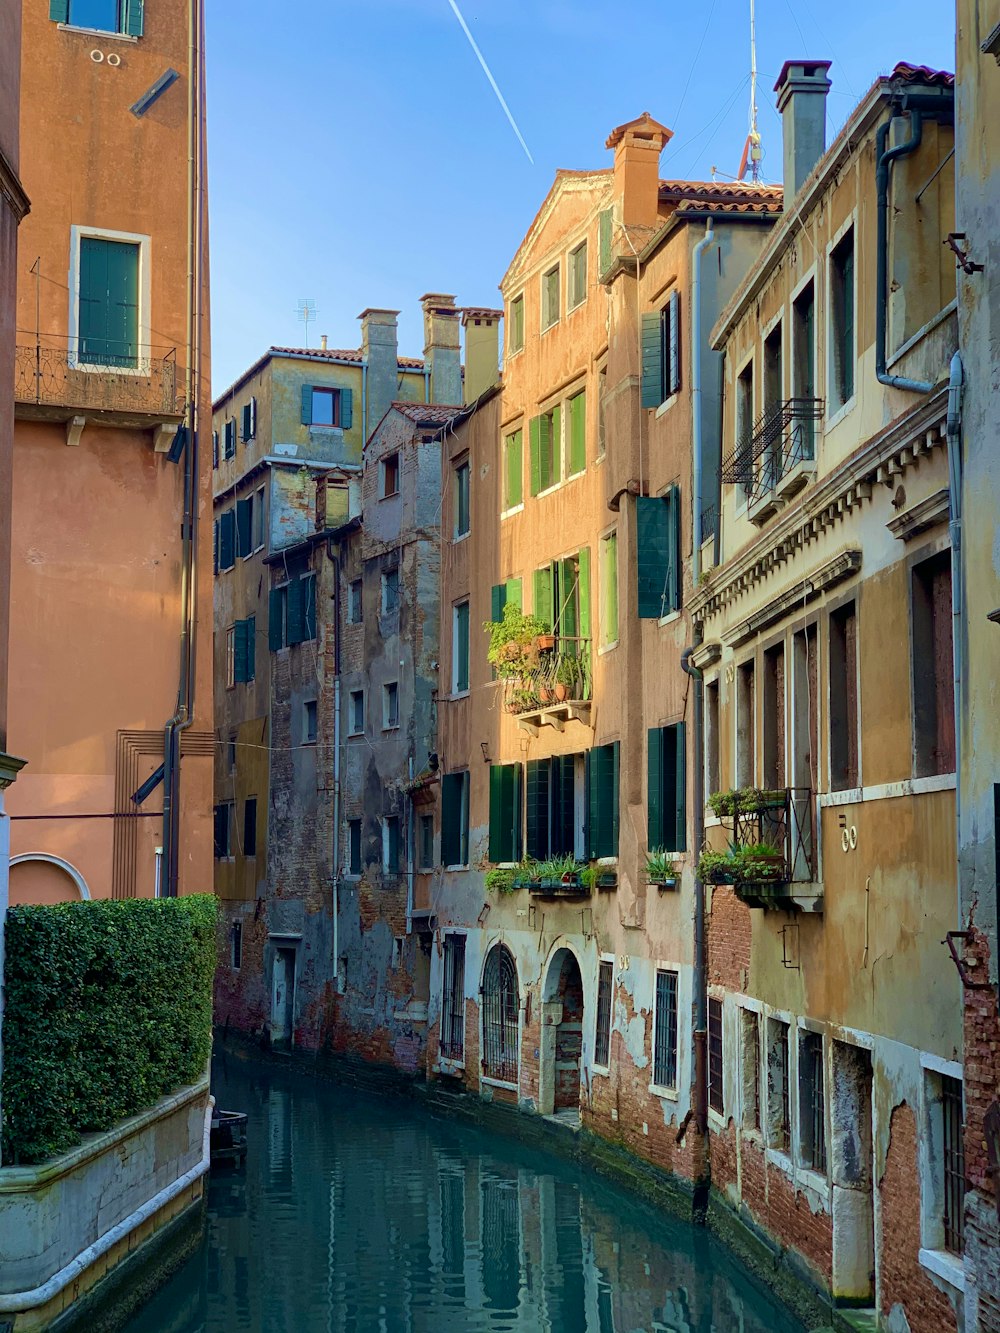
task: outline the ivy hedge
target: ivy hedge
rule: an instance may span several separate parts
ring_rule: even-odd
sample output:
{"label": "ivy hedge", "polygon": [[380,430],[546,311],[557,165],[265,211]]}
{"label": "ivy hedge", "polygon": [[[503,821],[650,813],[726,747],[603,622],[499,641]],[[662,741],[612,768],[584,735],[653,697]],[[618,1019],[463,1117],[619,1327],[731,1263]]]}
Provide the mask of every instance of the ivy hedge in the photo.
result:
{"label": "ivy hedge", "polygon": [[2,1085],[2,1162],[33,1164],[73,1147],[85,1132],[100,1131],[155,1104],[163,1095],[202,1076],[211,1048],[212,988],[216,957],[216,899],[202,895],[163,900],[96,901],[10,908],[6,921],[5,998]]}

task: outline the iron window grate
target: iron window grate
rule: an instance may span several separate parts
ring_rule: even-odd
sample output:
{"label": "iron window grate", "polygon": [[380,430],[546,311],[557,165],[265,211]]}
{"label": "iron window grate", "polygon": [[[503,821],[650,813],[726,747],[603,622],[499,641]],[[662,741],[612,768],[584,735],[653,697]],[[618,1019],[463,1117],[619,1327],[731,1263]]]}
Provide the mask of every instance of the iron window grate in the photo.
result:
{"label": "iron window grate", "polygon": [[674,1089],[677,1085],[677,1023],[678,1019],[677,998],[678,977],[676,972],[658,970],[656,974],[655,1016],[654,1083],[658,1086]]}
{"label": "iron window grate", "polygon": [[595,1047],[595,1063],[606,1067],[610,1065],[611,1016],[612,1004],[613,970],[611,961],[600,961],[599,968]]}
{"label": "iron window grate", "polygon": [[801,1141],[802,1158],[805,1165],[820,1173],[826,1173],[825,1109],[823,1071],[823,1039],[820,1033],[804,1032],[801,1039],[799,1087],[800,1091]]}
{"label": "iron window grate", "polygon": [[942,1075],[941,1082],[943,1133],[944,1183],[944,1246],[950,1252],[961,1255],[964,1249],[964,1200],[966,1189],[963,1130],[962,1084],[960,1080]]}
{"label": "iron window grate", "polygon": [[464,982],[466,941],[464,936],[448,936],[445,945],[444,968],[444,988],[440,1043],[441,1056],[451,1059],[462,1059],[464,1054]]}
{"label": "iron window grate", "polygon": [[710,998],[708,1004],[708,1022],[709,1104],[712,1109],[721,1114],[724,1110],[723,1083],[723,1046],[722,1001]]}
{"label": "iron window grate", "polygon": [[517,1081],[518,1059],[518,994],[516,970],[513,958],[506,946],[498,945],[489,953],[484,971],[483,986],[483,1053],[482,1066],[485,1076],[513,1084]]}

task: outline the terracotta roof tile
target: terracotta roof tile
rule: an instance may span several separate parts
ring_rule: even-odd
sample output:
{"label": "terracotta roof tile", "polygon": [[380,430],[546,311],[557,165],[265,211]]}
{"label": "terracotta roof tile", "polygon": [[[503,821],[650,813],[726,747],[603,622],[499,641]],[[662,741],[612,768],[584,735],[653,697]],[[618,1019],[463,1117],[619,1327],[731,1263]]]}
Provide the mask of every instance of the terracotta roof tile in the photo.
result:
{"label": "terracotta roof tile", "polygon": [[955,75],[947,71],[937,70],[921,65],[913,65],[906,62],[900,62],[894,67],[890,79],[904,82],[919,82],[944,87],[953,87],[955,82]]}
{"label": "terracotta roof tile", "polygon": [[405,402],[394,402],[391,407],[419,425],[428,425],[439,426],[445,424],[464,409],[462,405],[417,404]]}
{"label": "terracotta roof tile", "polygon": [[710,205],[715,203],[740,206],[740,211],[772,211],[781,206],[783,191],[781,185],[763,185],[751,183],[721,181],[703,182],[679,180],[661,180],[659,184],[660,198],[668,202],[673,201],[678,202],[695,201]]}
{"label": "terracotta roof tile", "polygon": [[[320,359],[324,358],[336,361],[346,361],[357,364],[362,364],[362,349],[335,349],[303,348],[272,346],[269,354],[313,357]],[[424,359],[405,357],[398,357],[398,368],[424,370]]]}

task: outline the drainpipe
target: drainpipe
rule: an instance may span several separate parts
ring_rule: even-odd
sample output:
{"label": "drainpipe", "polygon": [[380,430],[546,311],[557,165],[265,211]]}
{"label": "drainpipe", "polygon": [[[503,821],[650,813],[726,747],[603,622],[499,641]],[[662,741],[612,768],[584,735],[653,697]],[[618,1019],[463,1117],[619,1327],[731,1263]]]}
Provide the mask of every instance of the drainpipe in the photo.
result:
{"label": "drainpipe", "polygon": [[[407,798],[407,871],[406,878],[407,888],[406,911],[406,932],[408,937],[412,931],[413,908],[414,904],[415,842],[415,804],[411,793]],[[414,761],[411,753],[408,763],[408,777],[412,783],[414,776]]]}
{"label": "drainpipe", "polygon": [[362,443],[363,447],[367,443],[368,433],[367,406],[367,387],[368,365],[366,360],[362,362],[362,421],[363,439]]}
{"label": "drainpipe", "polygon": [[698,587],[701,571],[702,517],[702,431],[701,298],[701,256],[714,240],[714,220],[710,217],[707,222],[704,237],[694,246],[691,291],[692,402],[692,443],[693,547],[692,570],[694,586]]}
{"label": "drainpipe", "polygon": [[962,465],[961,442],[962,402],[964,386],[964,369],[960,352],[956,351],[951,359],[949,381],[946,431],[948,455],[950,518],[949,526],[952,552],[952,621],[954,689],[956,789],[956,820],[959,875],[959,923],[964,926],[961,890],[961,817],[962,764],[961,729],[963,715],[964,671],[963,618],[964,566],[962,546]]}
{"label": "drainpipe", "polygon": [[332,947],[334,967],[334,983],[335,993],[340,993],[339,954],[339,892],[340,870],[341,796],[341,637],[340,631],[341,603],[341,564],[339,556],[332,555],[331,544],[327,549],[333,564],[334,584],[334,738],[333,784],[334,802],[333,825],[332,924]]}

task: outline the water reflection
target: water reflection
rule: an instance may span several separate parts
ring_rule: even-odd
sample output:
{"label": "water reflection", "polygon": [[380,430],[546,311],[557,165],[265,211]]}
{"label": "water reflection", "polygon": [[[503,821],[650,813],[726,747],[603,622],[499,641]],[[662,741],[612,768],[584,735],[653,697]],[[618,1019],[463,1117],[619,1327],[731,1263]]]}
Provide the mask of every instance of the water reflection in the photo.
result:
{"label": "water reflection", "polygon": [[249,1156],[245,1172],[212,1175],[207,1230],[202,1248],[131,1324],[130,1333],[486,1333],[801,1333],[801,1326],[779,1309],[707,1235],[637,1203],[590,1175],[448,1121],[436,1121],[404,1103],[363,1098],[282,1070],[255,1070],[234,1061],[216,1068],[215,1091],[221,1105],[248,1111]]}

